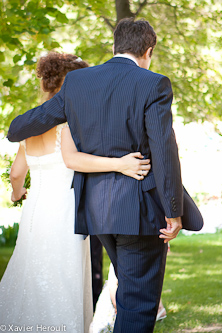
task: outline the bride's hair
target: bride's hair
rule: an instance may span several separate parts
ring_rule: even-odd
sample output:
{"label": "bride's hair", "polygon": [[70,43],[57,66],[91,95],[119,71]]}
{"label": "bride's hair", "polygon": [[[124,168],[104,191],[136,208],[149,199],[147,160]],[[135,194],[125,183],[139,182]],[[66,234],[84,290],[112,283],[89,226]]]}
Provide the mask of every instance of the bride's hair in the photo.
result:
{"label": "bride's hair", "polygon": [[42,79],[42,88],[44,92],[48,92],[48,99],[52,98],[60,89],[63,83],[65,77],[67,73],[74,70],[83,68],[88,67],[88,64],[81,59],[75,55],[69,54],[64,54],[56,52],[51,52],[46,55],[40,58],[37,65],[37,77]]}

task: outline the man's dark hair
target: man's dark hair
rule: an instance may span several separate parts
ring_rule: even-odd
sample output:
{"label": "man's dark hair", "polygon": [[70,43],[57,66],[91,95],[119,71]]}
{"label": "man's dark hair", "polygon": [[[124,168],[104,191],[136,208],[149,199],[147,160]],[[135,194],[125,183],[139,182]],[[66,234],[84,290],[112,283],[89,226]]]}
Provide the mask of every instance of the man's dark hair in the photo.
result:
{"label": "man's dark hair", "polygon": [[[153,28],[148,21],[144,20],[140,20],[136,21],[132,18],[127,18],[121,20],[118,24],[114,32],[114,54],[121,53],[128,53],[132,54],[138,58],[144,55],[148,48],[152,47],[153,50],[156,44],[157,37],[155,32]],[[150,55],[151,57],[152,51]]]}

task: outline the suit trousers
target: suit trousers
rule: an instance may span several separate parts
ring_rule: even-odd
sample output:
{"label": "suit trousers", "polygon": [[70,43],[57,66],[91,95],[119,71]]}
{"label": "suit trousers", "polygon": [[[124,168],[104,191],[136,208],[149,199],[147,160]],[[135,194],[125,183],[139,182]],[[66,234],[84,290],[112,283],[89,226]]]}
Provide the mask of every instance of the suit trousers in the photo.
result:
{"label": "suit trousers", "polygon": [[113,264],[118,277],[118,287],[116,297],[117,311],[117,315],[114,328],[114,333],[153,333],[158,307],[162,289],[165,267],[167,251],[168,247],[158,235],[149,235],[145,236],[135,235],[119,235],[99,235],[99,238],[103,244]]}
{"label": "suit trousers", "polygon": [[103,287],[103,274],[102,270],[103,266],[103,248],[102,244],[96,235],[91,235],[90,238],[91,259],[92,275],[92,280],[93,300],[93,311],[95,311],[95,307],[98,299]]}

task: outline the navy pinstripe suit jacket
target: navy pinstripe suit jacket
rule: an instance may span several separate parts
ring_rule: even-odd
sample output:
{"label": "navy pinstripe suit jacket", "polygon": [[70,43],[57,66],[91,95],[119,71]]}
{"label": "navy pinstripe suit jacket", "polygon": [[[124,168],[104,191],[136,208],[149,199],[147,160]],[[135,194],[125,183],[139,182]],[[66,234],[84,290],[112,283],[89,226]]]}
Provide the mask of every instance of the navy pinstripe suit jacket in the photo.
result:
{"label": "navy pinstripe suit jacket", "polygon": [[9,141],[20,141],[30,136],[41,134],[60,123],[68,121],[72,135],[78,150],[92,154],[110,157],[120,157],[131,152],[140,151],[144,156],[151,158],[152,170],[142,182],[117,173],[99,173],[85,174],[76,172],[74,179],[76,214],[75,229],[77,233],[88,234],[128,234],[135,235],[140,234],[147,235],[158,234],[160,228],[165,227],[165,216],[170,217],[182,216],[183,227],[192,230],[197,230],[201,229],[203,222],[199,211],[190,197],[183,189],[181,181],[180,165],[177,146],[172,125],[171,105],[173,96],[170,82],[168,78],[139,67],[131,60],[119,57],[115,57],[102,65],[78,70],[68,73],[61,89],[52,99],[16,118],[11,124],[8,135]]}

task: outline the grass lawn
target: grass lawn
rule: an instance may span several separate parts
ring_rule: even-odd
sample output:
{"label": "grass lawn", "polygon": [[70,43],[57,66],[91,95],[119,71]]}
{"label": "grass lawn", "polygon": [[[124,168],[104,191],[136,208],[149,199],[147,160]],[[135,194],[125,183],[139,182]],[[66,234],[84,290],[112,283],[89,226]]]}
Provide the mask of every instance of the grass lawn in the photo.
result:
{"label": "grass lawn", "polygon": [[[163,303],[167,311],[167,318],[160,322],[157,322],[154,333],[199,332],[222,332],[222,231],[215,234],[185,236],[181,235],[171,243],[171,250],[168,255],[165,278],[162,296]],[[0,277],[1,277],[13,250],[12,248],[0,248]],[[105,252],[104,259],[104,278],[107,278],[109,262],[110,262]]]}
{"label": "grass lawn", "polygon": [[14,247],[0,247],[0,280],[6,268],[8,262],[13,252]]}
{"label": "grass lawn", "polygon": [[168,315],[166,319],[156,325],[155,333],[160,332],[168,333],[169,332],[190,332],[184,329],[198,328],[200,329],[191,332],[211,332],[217,330],[212,330],[214,326],[219,326],[217,332],[222,332],[222,232],[213,234],[186,236],[180,236],[171,243],[171,251],[168,256],[167,261],[166,272],[162,296],[163,301]]}

